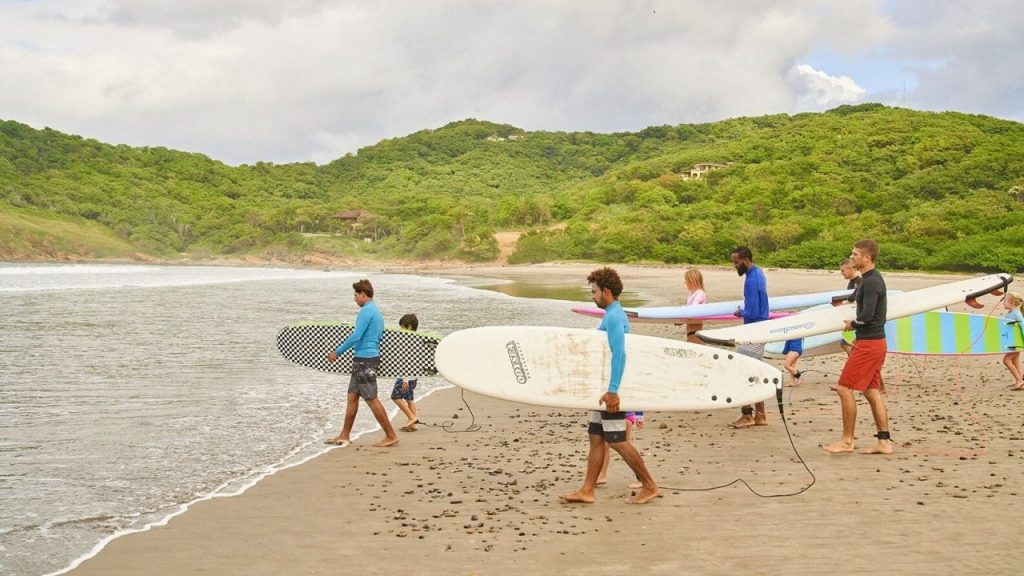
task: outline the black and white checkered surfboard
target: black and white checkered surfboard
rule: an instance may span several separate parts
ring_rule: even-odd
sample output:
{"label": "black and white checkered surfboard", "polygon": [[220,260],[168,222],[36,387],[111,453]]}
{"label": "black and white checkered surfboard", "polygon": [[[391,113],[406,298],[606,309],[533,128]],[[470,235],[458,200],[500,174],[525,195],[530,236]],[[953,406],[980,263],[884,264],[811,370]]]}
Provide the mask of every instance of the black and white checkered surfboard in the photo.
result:
{"label": "black and white checkered surfboard", "polygon": [[[354,325],[349,323],[304,323],[287,326],[278,332],[277,339],[278,349],[285,358],[302,366],[326,372],[345,374],[351,374],[353,353],[351,349],[333,363],[327,361],[327,354],[343,342],[352,332]],[[381,342],[381,363],[376,375],[383,377],[403,377],[412,378],[436,375],[434,352],[441,338],[430,334],[389,327],[384,330]]]}

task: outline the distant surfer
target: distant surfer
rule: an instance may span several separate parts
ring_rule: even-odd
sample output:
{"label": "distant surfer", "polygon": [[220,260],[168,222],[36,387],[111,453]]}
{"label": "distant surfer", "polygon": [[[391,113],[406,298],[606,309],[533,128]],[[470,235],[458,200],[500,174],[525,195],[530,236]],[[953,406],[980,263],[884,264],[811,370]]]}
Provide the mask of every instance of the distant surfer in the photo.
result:
{"label": "distant surfer", "polygon": [[[766,278],[762,270],[753,263],[752,250],[746,246],[740,246],[733,249],[730,256],[734,267],[738,275],[745,276],[743,292],[743,306],[736,309],[734,316],[742,318],[745,325],[770,319]],[[764,401],[753,406],[747,405],[741,407],[741,417],[728,425],[734,428],[740,429],[755,426],[767,426],[767,419]],[[764,344],[749,344],[737,346],[737,353],[762,361],[764,354]]]}
{"label": "distant surfer", "polygon": [[[1011,322],[1015,330],[1024,332],[1024,317],[1021,310],[1022,302],[1022,298],[1020,294],[1015,292],[1007,292],[1004,298],[1004,307],[1007,311],[1004,317],[1007,321]],[[1024,390],[1024,373],[1022,373],[1020,357],[1022,352],[1018,349],[1004,354],[1003,363],[1010,372],[1016,382],[1009,387],[1014,391],[1020,391]]]}
{"label": "distant surfer", "polygon": [[[861,274],[855,269],[850,258],[844,258],[840,263],[840,272],[843,277],[848,280],[847,290],[853,290],[847,300],[854,303],[856,296],[856,291],[862,280]],[[849,358],[852,351],[852,345],[843,338],[840,341],[840,346]],[[879,383],[879,391],[882,395],[886,393],[884,378]]]}
{"label": "distant surfer", "polygon": [[839,377],[836,391],[840,397],[843,427],[841,440],[821,448],[830,453],[852,452],[855,448],[854,439],[857,410],[855,391],[862,392],[870,406],[877,430],[875,445],[860,452],[871,454],[889,454],[893,452],[888,424],[886,405],[879,389],[881,382],[881,371],[885,361],[887,350],[885,335],[885,327],[887,312],[887,296],[885,280],[875,266],[880,248],[875,240],[860,240],[855,244],[850,257],[853,267],[861,273],[862,280],[855,293],[856,309],[856,319],[846,322],[845,330],[855,330],[856,336],[852,350]]}
{"label": "distant surfer", "polygon": [[[689,292],[689,296],[686,303],[687,306],[702,305],[707,303],[707,296],[705,290],[703,276],[699,269],[689,268],[684,272],[684,282]],[[695,334],[704,328],[704,324],[702,320],[690,319],[685,322],[685,329],[687,341],[699,344],[704,343]]]}
{"label": "distant surfer", "polygon": [[659,496],[659,489],[648,471],[638,450],[626,440],[626,413],[619,410],[620,402],[618,391],[626,364],[625,336],[629,331],[629,322],[618,300],[623,288],[622,282],[616,270],[606,267],[594,271],[588,276],[593,302],[606,312],[598,329],[606,332],[611,353],[610,379],[607,392],[600,397],[599,404],[605,406],[605,411],[595,410],[590,413],[588,426],[589,446],[586,475],[583,485],[578,491],[560,496],[563,501],[571,503],[592,503],[596,501],[595,489],[602,467],[606,444],[620,455],[634,473],[641,486],[639,490],[628,502],[634,504],[644,504]]}
{"label": "distant surfer", "polygon": [[374,445],[376,447],[388,447],[396,445],[399,440],[388,418],[386,410],[378,398],[376,375],[380,362],[380,343],[384,328],[383,316],[373,300],[374,290],[369,280],[363,279],[353,284],[354,300],[360,308],[353,331],[345,341],[327,355],[328,361],[333,362],[350,349],[354,349],[352,371],[347,393],[347,403],[343,428],[339,435],[325,442],[329,444],[344,446],[350,444],[350,436],[358,410],[360,396],[365,400],[385,434],[385,438]]}

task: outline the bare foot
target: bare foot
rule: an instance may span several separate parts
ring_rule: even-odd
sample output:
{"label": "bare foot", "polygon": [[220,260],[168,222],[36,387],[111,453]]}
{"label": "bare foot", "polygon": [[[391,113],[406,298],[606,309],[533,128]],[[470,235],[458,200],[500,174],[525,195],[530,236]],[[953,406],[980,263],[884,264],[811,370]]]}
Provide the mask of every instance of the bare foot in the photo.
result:
{"label": "bare foot", "polygon": [[351,443],[349,439],[343,438],[340,435],[333,438],[324,441],[324,444],[342,446],[346,446]]}
{"label": "bare foot", "polygon": [[754,426],[768,426],[767,418],[765,413],[756,413],[754,419]]}
{"label": "bare foot", "polygon": [[845,453],[854,452],[855,446],[852,442],[848,442],[841,440],[826,446],[820,446],[825,451],[831,453]]}
{"label": "bare foot", "polygon": [[570,503],[593,503],[597,500],[593,494],[586,494],[581,491],[579,491],[568,494],[558,496],[563,502]]}
{"label": "bare foot", "polygon": [[599,477],[595,484],[598,485],[603,485],[607,484],[607,477]]}
{"label": "bare foot", "polygon": [[862,454],[892,454],[893,452],[891,441],[887,440],[879,440],[874,446],[857,451]]}
{"label": "bare foot", "polygon": [[1024,390],[1024,383],[1022,383],[1012,387],[1011,390],[1016,391],[1020,391]]}
{"label": "bare foot", "polygon": [[633,489],[638,489],[643,487],[643,486],[642,482],[637,481],[639,482],[634,482],[629,484],[626,488]]}
{"label": "bare foot", "polygon": [[643,488],[633,497],[627,500],[627,503],[632,504],[645,504],[657,497],[660,493],[659,488],[655,485],[650,488]]}
{"label": "bare foot", "polygon": [[397,437],[393,438],[389,438],[385,437],[385,438],[378,442],[372,445],[375,447],[382,448],[387,447],[391,447],[396,445],[399,443],[399,439]]}
{"label": "bare foot", "polygon": [[742,415],[739,419],[727,425],[735,429],[739,429],[751,427],[755,425],[755,421],[753,417],[749,415]]}

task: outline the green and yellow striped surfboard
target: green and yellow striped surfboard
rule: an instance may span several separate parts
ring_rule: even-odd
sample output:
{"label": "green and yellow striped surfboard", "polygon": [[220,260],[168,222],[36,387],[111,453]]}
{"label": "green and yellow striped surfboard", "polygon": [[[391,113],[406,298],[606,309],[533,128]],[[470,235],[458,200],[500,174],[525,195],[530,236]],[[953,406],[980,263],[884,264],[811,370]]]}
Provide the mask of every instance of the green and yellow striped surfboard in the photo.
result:
{"label": "green and yellow striped surfboard", "polygon": [[[887,348],[890,353],[924,355],[969,355],[1000,354],[1024,350],[1024,327],[1003,317],[941,311],[932,311],[889,321],[886,325]],[[852,331],[843,335],[850,343],[854,338]]]}

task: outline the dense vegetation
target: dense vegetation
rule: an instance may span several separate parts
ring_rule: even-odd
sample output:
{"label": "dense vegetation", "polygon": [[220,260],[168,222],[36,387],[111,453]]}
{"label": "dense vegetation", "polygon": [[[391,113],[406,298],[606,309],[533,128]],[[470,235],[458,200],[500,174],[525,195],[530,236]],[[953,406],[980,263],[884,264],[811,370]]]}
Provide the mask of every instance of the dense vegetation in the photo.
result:
{"label": "dense vegetation", "polygon": [[[512,263],[554,260],[657,261],[672,263],[724,263],[732,245],[749,244],[759,262],[776,266],[833,268],[857,238],[875,237],[883,244],[883,267],[960,271],[1024,271],[1024,124],[958,113],[925,113],[871,104],[841,107],[825,113],[741,118],[708,124],[655,127],[624,134],[525,132],[512,126],[469,120],[378,143],[325,165],[260,163],[232,168],[201,155],[163,149],[114,146],[12,122],[0,122],[0,257],[39,257],[62,251],[103,257],[116,250],[166,257],[260,254],[291,258],[314,250],[359,257],[493,259],[497,254],[496,229],[524,230]],[[703,161],[726,165],[700,179],[685,179],[680,175]],[[338,212],[358,209],[365,212],[355,225],[331,217]],[[78,225],[75,235],[95,241],[61,242],[60,234]],[[50,235],[40,233],[39,220],[52,222]]]}

